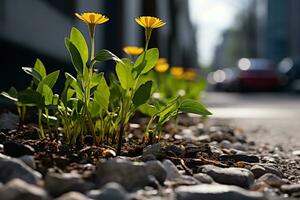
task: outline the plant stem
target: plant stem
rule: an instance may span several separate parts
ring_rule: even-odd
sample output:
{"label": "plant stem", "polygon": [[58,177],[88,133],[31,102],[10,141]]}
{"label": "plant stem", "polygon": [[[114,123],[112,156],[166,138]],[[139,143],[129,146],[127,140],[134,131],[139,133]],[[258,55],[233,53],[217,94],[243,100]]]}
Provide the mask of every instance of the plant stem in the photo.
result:
{"label": "plant stem", "polygon": [[38,109],[38,121],[40,132],[40,137],[43,138],[45,137],[43,128],[42,123],[42,109]]}

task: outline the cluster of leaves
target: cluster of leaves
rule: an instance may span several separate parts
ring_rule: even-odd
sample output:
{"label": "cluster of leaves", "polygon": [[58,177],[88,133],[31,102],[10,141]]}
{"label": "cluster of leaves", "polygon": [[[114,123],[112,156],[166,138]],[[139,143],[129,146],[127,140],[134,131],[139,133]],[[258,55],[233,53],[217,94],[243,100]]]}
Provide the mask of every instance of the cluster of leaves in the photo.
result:
{"label": "cluster of leaves", "polygon": [[[69,73],[65,73],[65,83],[63,91],[60,95],[54,93],[52,89],[58,78],[60,72],[56,71],[47,75],[45,67],[40,60],[37,60],[33,68],[22,68],[26,73],[32,76],[33,80],[31,85],[23,91],[18,92],[14,89],[2,94],[16,102],[21,119],[23,119],[26,111],[26,107],[33,106],[38,109],[38,121],[41,138],[45,137],[43,124],[47,124],[48,128],[62,126],[66,141],[71,144],[81,140],[83,135],[93,135],[94,139],[96,143],[105,142],[112,144],[117,144],[119,154],[121,149],[122,140],[125,128],[138,109],[151,117],[146,131],[146,135],[155,135],[159,134],[164,123],[181,112],[195,113],[201,115],[207,115],[212,114],[206,108],[197,101],[179,97],[171,98],[166,102],[157,101],[152,95],[155,91],[155,86],[154,79],[147,75],[154,67],[159,57],[159,52],[157,48],[148,49],[134,61],[127,58],[119,58],[108,50],[101,50],[93,56],[93,51],[89,60],[89,49],[86,40],[80,31],[73,27],[69,37],[65,39],[65,45],[70,55],[74,67],[76,71],[75,77]],[[105,78],[104,74],[95,72],[94,65],[97,62],[101,62],[113,59],[116,63],[115,68],[116,76],[111,76],[108,82]]]}

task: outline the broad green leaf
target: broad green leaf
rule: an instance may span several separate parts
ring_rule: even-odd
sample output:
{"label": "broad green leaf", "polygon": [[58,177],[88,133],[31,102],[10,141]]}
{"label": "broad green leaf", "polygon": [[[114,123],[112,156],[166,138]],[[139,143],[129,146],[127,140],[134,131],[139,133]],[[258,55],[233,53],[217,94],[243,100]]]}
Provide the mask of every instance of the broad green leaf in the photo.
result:
{"label": "broad green leaf", "polygon": [[83,63],[84,66],[87,63],[88,59],[88,47],[86,41],[84,37],[80,31],[74,27],[71,30],[70,36],[70,40],[75,46],[79,52],[81,56]]}
{"label": "broad green leaf", "polygon": [[34,68],[38,73],[39,71],[40,76],[41,74],[42,80],[46,75],[46,70],[44,66],[44,65],[40,59],[37,59],[35,63]]}
{"label": "broad green leaf", "polygon": [[75,45],[71,42],[69,38],[65,38],[65,45],[68,50],[71,57],[72,62],[74,67],[77,72],[77,73],[82,74],[83,72],[83,62],[80,54],[78,50]]}
{"label": "broad green leaf", "polygon": [[44,97],[38,92],[34,90],[30,89],[26,89],[26,90],[19,92],[18,96],[19,100],[22,104],[25,104],[29,106],[36,106],[40,108],[44,107]]}
{"label": "broad green leaf", "polygon": [[[153,48],[148,50],[139,56],[134,65],[135,70],[137,73],[137,75],[142,74],[144,74],[150,71],[156,64],[159,57],[159,52],[157,48]],[[146,54],[144,62],[143,63],[144,55]]]}
{"label": "broad green leaf", "polygon": [[91,114],[93,118],[99,117],[100,111],[101,111],[101,107],[97,102],[93,101],[91,103],[90,101],[89,107],[89,111]]}
{"label": "broad green leaf", "polygon": [[155,106],[145,103],[146,104],[143,104],[140,106],[138,108],[139,111],[144,114],[150,116],[150,117],[155,115],[156,112],[157,114],[157,110]]}
{"label": "broad green leaf", "polygon": [[123,63],[119,62],[116,65],[116,73],[121,84],[122,88],[126,90],[132,88],[134,84],[134,81],[131,72]]}
{"label": "broad green leaf", "polygon": [[67,101],[68,101],[72,98],[75,93],[75,90],[69,88],[67,91]]}
{"label": "broad green leaf", "polygon": [[133,68],[133,64],[131,60],[127,58],[123,58],[121,59],[124,64],[125,64],[126,68],[130,70],[131,72]]}
{"label": "broad green leaf", "polygon": [[98,85],[103,77],[104,73],[93,73],[91,81],[91,88],[92,88]]}
{"label": "broad green leaf", "polygon": [[75,91],[76,92],[77,98],[81,99],[82,101],[84,98],[84,93],[78,81],[72,81],[71,86]]}
{"label": "broad green leaf", "polygon": [[94,100],[99,106],[100,104],[100,109],[106,111],[108,110],[109,101],[110,95],[110,91],[108,86],[104,77],[100,80],[100,82],[97,88],[97,89],[94,94]]}
{"label": "broad green leaf", "polygon": [[169,120],[170,119],[177,114],[178,108],[176,103],[171,103],[173,104],[168,104],[165,106],[161,107],[159,115],[159,119],[158,124],[162,125],[163,124]]}
{"label": "broad green leaf", "polygon": [[58,69],[57,71],[55,71],[46,76],[41,82],[44,84],[48,85],[50,88],[54,88],[53,87],[57,80],[60,72]]}
{"label": "broad green leaf", "polygon": [[195,100],[187,99],[185,99],[181,101],[179,107],[179,111],[188,113],[192,113],[200,115],[204,115],[204,116],[213,114],[207,110],[201,103]]}
{"label": "broad green leaf", "polygon": [[37,91],[44,97],[45,103],[43,104],[47,105],[47,106],[52,104],[53,100],[53,93],[50,87],[42,82],[40,82],[38,86]]}
{"label": "broad green leaf", "polygon": [[116,56],[116,55],[109,51],[105,49],[103,49],[99,51],[95,56],[95,57],[92,62],[96,62],[94,61],[101,62],[111,60],[113,60],[117,62],[122,62],[121,59]]}
{"label": "broad green leaf", "polygon": [[151,95],[152,81],[150,81],[152,80],[148,81],[140,86],[135,93],[133,99],[133,104],[134,104],[136,108],[143,104],[145,104],[150,97]]}
{"label": "broad green leaf", "polygon": [[32,76],[38,83],[42,80],[42,76],[40,74],[36,69],[27,67],[22,67],[23,71],[28,74]]}

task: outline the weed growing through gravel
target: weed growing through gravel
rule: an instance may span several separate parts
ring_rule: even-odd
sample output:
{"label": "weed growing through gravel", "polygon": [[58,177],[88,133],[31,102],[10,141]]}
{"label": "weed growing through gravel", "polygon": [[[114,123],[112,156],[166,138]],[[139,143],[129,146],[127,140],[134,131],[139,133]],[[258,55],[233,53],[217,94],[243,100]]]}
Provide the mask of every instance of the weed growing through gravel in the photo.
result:
{"label": "weed growing through gravel", "polygon": [[[14,101],[17,105],[21,122],[24,121],[26,107],[36,107],[38,111],[38,122],[41,139],[47,136],[54,137],[51,130],[62,126],[65,139],[67,143],[72,144],[82,141],[83,136],[88,135],[92,135],[96,144],[105,143],[117,146],[117,154],[121,153],[122,140],[129,122],[138,110],[149,115],[150,119],[145,134],[145,139],[149,142],[156,142],[159,137],[163,124],[173,117],[182,112],[193,113],[206,116],[211,114],[202,104],[195,100],[184,98],[179,95],[172,95],[164,102],[152,97],[157,87],[164,86],[164,82],[149,76],[150,71],[155,67],[159,58],[159,50],[155,48],[148,49],[149,43],[153,29],[163,27],[166,23],[158,18],[149,16],[144,16],[136,18],[136,22],[145,29],[145,48],[130,47],[124,48],[124,51],[132,57],[132,59],[124,58],[121,59],[109,51],[104,49],[97,51],[95,45],[96,26],[107,22],[109,18],[99,13],[86,13],[78,14],[74,14],[87,25],[89,31],[90,49],[88,46],[86,40],[81,31],[74,27],[71,29],[70,36],[65,38],[65,45],[69,53],[73,65],[76,71],[75,76],[69,73],[65,73],[65,83],[63,91],[60,95],[54,93],[52,89],[59,76],[59,71],[53,72],[47,75],[46,69],[41,61],[37,60],[33,68],[22,68],[26,73],[32,76],[32,84],[25,90],[18,92],[13,88],[8,93],[3,92],[2,95]],[[94,70],[95,63],[107,61],[111,60],[115,61],[115,68],[116,76],[114,76],[108,81],[105,79],[103,71],[99,73]],[[165,65],[161,72],[168,70],[169,66]],[[42,126],[47,125],[47,134]]]}

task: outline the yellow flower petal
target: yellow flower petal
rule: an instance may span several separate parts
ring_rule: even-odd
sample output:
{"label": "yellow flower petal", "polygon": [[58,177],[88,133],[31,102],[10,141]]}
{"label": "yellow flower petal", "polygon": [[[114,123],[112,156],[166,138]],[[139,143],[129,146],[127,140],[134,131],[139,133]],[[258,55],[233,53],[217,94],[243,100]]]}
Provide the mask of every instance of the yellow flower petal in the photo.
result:
{"label": "yellow flower petal", "polygon": [[160,19],[156,17],[146,16],[142,16],[135,19],[135,21],[141,26],[145,28],[151,28],[151,29],[155,28],[159,28],[165,25],[166,23],[164,22]]}
{"label": "yellow flower petal", "polygon": [[123,51],[127,54],[132,56],[136,56],[142,54],[144,50],[142,47],[131,46],[127,46],[123,48]]}
{"label": "yellow flower petal", "polygon": [[85,13],[79,14],[80,13],[75,13],[76,18],[77,17],[84,22],[90,25],[102,24],[108,21],[110,19],[104,15],[100,14],[101,13],[97,13],[87,12],[89,13]]}
{"label": "yellow flower petal", "polygon": [[186,69],[188,70],[184,72],[183,78],[186,80],[190,80],[191,81],[196,79],[197,75],[197,71],[194,69]]}
{"label": "yellow flower petal", "polygon": [[182,79],[183,77],[184,71],[183,67],[175,66],[177,67],[172,67],[170,70],[171,74],[176,78],[178,79]]}
{"label": "yellow flower petal", "polygon": [[164,58],[159,58],[158,62],[157,60],[157,64],[156,64],[154,69],[156,69],[154,70],[160,73],[163,73],[167,71],[169,67],[169,64],[168,64],[166,59]]}

